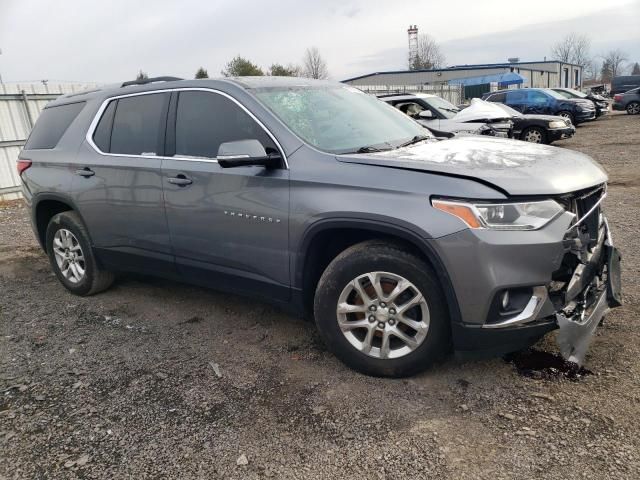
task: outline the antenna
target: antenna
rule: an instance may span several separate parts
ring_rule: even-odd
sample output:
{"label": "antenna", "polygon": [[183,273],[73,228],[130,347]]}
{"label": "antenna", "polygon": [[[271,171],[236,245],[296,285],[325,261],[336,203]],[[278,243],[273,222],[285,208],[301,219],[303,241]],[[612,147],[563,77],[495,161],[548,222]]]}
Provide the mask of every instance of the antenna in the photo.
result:
{"label": "antenna", "polygon": [[418,29],[417,25],[410,25],[407,31],[408,35],[408,41],[409,57],[408,55],[409,63],[409,69],[413,69],[415,64],[418,56]]}

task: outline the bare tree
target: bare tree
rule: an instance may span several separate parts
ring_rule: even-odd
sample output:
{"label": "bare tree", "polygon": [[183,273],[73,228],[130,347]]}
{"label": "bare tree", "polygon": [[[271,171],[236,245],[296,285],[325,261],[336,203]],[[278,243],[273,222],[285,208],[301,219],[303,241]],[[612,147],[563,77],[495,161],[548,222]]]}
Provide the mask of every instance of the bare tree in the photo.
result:
{"label": "bare tree", "polygon": [[616,77],[623,73],[624,65],[628,59],[625,52],[619,49],[618,49],[608,51],[603,57],[605,63],[608,64],[609,70],[611,74],[611,77]]}
{"label": "bare tree", "polygon": [[142,71],[143,70],[139,70],[139,72],[136,78],[136,80],[140,81],[141,80],[145,80],[149,78],[148,74],[147,73]]}
{"label": "bare tree", "polygon": [[444,66],[446,60],[444,55],[441,50],[439,45],[434,38],[427,34],[422,34],[418,36],[417,49],[417,53],[415,59],[410,59],[410,63],[409,67],[411,70],[440,68]]}
{"label": "bare tree", "polygon": [[327,64],[320,54],[317,47],[311,47],[306,50],[303,60],[303,70],[304,76],[315,79],[324,79],[328,78],[328,73]]}
{"label": "bare tree", "polygon": [[591,41],[588,36],[571,32],[561,40],[552,46],[551,51],[553,58],[562,62],[575,64],[585,68],[593,61],[590,53]]}
{"label": "bare tree", "polygon": [[631,75],[640,75],[640,64],[637,62],[635,62],[631,70]]}

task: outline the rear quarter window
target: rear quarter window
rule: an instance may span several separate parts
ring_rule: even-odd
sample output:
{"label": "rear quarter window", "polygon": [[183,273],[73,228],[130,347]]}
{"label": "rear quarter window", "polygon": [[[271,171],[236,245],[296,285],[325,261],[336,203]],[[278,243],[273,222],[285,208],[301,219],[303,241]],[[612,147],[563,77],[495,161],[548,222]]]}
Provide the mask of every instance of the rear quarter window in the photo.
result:
{"label": "rear quarter window", "polygon": [[86,102],[75,103],[45,108],[40,115],[31,133],[25,146],[25,150],[47,149],[51,149],[55,148],[65,132],[84,107]]}
{"label": "rear quarter window", "polygon": [[495,102],[504,103],[506,100],[506,93],[499,93],[491,95],[487,98],[488,101]]}

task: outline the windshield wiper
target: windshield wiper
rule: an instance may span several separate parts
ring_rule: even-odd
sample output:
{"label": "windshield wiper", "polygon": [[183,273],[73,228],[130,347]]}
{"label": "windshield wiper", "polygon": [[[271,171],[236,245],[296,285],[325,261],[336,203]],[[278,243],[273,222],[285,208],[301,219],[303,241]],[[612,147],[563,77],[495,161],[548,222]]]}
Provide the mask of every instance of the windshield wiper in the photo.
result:
{"label": "windshield wiper", "polygon": [[[372,146],[363,146],[358,149],[355,153],[368,153],[381,152],[385,150]],[[384,149],[387,150],[389,149]]]}
{"label": "windshield wiper", "polygon": [[417,135],[412,138],[412,139],[397,146],[397,148],[400,148],[408,146],[422,141],[431,138],[431,137],[423,135]]}

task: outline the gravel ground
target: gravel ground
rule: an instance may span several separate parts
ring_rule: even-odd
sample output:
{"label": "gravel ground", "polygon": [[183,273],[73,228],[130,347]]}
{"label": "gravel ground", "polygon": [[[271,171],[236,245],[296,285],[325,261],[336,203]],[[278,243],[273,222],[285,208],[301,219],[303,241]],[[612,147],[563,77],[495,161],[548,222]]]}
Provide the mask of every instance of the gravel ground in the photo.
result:
{"label": "gravel ground", "polygon": [[[461,362],[452,357],[438,367],[408,380],[370,379],[347,369],[323,348],[312,325],[259,302],[158,279],[122,277],[111,290],[89,299],[72,296],[58,283],[30,231],[27,210],[18,202],[0,207],[0,478],[304,478],[573,479],[596,478],[636,479],[640,477],[640,345],[638,332],[640,261],[636,224],[640,207],[640,118],[615,114],[579,128],[575,138],[556,144],[590,154],[606,167],[613,180],[606,206],[615,239],[624,257],[625,306],[610,313],[598,332],[585,364],[592,373],[570,378],[551,368],[526,376],[505,359]],[[537,360],[558,352],[551,335],[535,347],[543,353],[522,359]]]}

